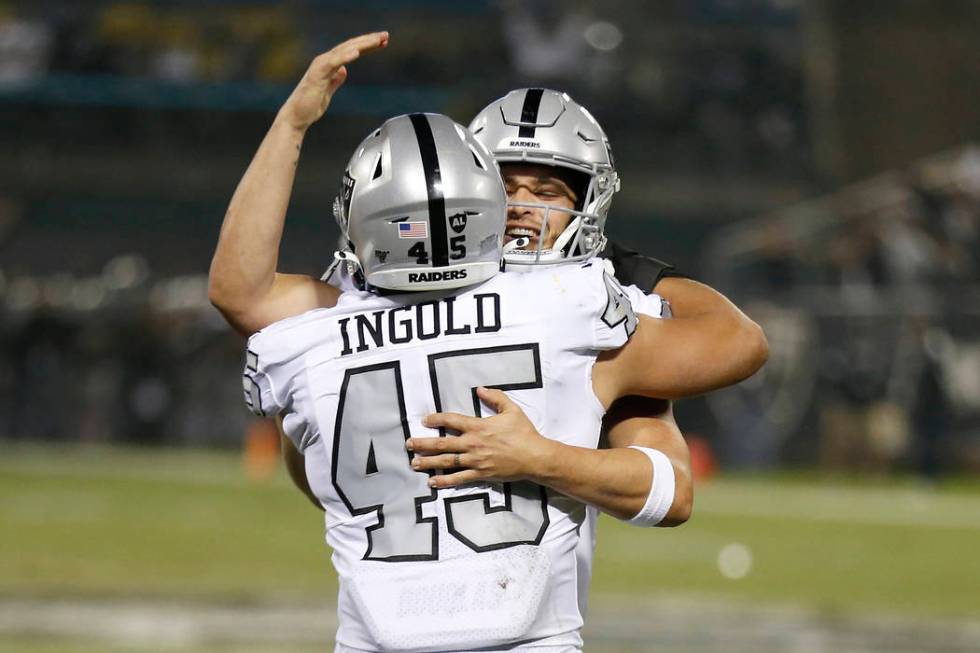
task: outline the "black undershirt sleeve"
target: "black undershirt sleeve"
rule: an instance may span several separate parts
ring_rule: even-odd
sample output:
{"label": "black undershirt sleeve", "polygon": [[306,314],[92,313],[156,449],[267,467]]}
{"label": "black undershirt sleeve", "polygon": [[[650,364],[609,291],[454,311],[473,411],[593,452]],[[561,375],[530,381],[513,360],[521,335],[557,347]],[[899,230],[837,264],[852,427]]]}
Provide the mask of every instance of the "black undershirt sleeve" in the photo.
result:
{"label": "black undershirt sleeve", "polygon": [[616,279],[623,285],[634,285],[648,292],[652,291],[663,278],[672,277],[689,278],[688,275],[678,272],[672,265],[654,258],[645,256],[630,249],[609,241],[600,256],[611,261],[614,267]]}

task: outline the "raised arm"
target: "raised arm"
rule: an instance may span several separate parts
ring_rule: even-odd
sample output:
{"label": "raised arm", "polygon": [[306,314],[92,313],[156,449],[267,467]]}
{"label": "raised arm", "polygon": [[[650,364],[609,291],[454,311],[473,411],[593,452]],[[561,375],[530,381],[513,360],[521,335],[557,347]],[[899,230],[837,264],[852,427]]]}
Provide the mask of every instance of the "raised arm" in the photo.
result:
{"label": "raised arm", "polygon": [[234,193],[224,219],[209,275],[209,298],[236,330],[247,335],[283,318],[299,314],[316,307],[334,305],[338,293],[336,289],[309,276],[277,273],[279,249],[301,147],[308,128],[323,116],[334,94],[347,78],[347,66],[362,54],[387,46],[388,32],[378,32],[355,37],[316,57],[297,86],[281,108]]}

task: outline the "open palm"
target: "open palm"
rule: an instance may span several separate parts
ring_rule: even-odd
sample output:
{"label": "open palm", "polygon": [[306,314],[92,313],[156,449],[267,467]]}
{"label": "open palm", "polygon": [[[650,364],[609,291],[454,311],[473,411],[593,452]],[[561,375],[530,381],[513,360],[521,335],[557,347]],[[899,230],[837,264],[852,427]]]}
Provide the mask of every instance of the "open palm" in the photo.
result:
{"label": "open palm", "polygon": [[389,40],[388,32],[383,31],[362,35],[352,38],[317,56],[312,62],[302,78],[282,108],[281,115],[292,125],[298,129],[306,129],[323,116],[334,94],[347,78],[346,65],[359,58],[361,54],[386,47]]}

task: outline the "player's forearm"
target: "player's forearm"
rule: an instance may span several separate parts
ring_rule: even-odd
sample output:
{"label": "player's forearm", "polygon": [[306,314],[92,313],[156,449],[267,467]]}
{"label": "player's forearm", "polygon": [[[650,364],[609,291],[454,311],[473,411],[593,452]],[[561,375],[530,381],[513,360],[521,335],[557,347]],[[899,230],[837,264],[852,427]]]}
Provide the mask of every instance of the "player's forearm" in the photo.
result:
{"label": "player's forearm", "polygon": [[674,476],[673,501],[665,517],[658,526],[677,526],[686,522],[693,512],[694,492],[689,448],[673,416],[672,407],[669,402],[633,396],[620,399],[611,406],[603,420],[604,438],[608,447],[612,449],[636,446],[651,448],[663,453],[670,463]]}
{"label": "player's forearm", "polygon": [[701,329],[711,333],[716,340],[709,354],[696,361],[704,376],[714,378],[720,386],[729,385],[754,374],[768,359],[768,344],[762,329],[722,294],[703,284],[688,279],[666,278],[656,285],[656,292],[669,301],[675,319],[680,321],[690,329]]}
{"label": "player's forearm", "polygon": [[[573,446],[542,436],[519,407],[500,389],[477,388],[477,396],[496,414],[483,419],[454,413],[437,413],[426,416],[421,423],[430,429],[445,428],[460,433],[458,437],[410,437],[405,447],[415,454],[410,464],[418,472],[443,471],[429,478],[430,487],[446,488],[479,481],[498,481],[528,480],[592,505],[619,518],[631,519],[643,511],[645,525],[677,525],[688,518],[692,496],[689,487],[679,492],[677,484],[690,478],[676,471],[686,466],[687,452],[683,438],[673,421],[668,405],[630,402],[616,404],[610,413],[615,422],[609,425],[608,438],[613,448],[600,450]],[[652,458],[631,445],[659,450],[664,456],[654,456],[664,473],[657,476]]]}
{"label": "player's forearm", "polygon": [[[225,216],[210,271],[209,284],[209,299],[233,322],[248,322],[248,315],[271,290],[275,282],[279,251],[286,214],[305,131],[298,129],[277,116],[235,191]],[[254,330],[246,326],[243,331]]]}
{"label": "player's forearm", "polygon": [[645,503],[654,479],[650,462],[644,454],[634,449],[622,448],[603,450],[588,449],[551,441],[547,455],[543,458],[538,470],[528,479],[593,506],[620,519],[630,519],[640,512]]}
{"label": "player's forearm", "polygon": [[751,369],[719,369],[715,360],[719,355],[718,351],[728,346],[723,340],[730,335],[726,324],[708,320],[695,324],[679,319],[660,320],[639,315],[638,328],[628,342],[618,351],[601,353],[593,370],[593,383],[598,397],[607,406],[617,397],[633,395],[673,400],[700,395],[738,382],[750,375]]}

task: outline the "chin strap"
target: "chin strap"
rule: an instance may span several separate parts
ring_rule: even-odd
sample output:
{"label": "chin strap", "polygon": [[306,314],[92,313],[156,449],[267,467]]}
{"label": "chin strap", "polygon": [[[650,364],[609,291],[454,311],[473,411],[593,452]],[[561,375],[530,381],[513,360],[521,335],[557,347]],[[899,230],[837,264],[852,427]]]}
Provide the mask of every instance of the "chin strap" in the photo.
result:
{"label": "chin strap", "polygon": [[575,216],[573,220],[558,237],[551,249],[561,251],[566,257],[568,253],[567,249],[571,249],[570,245],[573,238],[579,235],[579,231],[582,220],[582,216]]}

